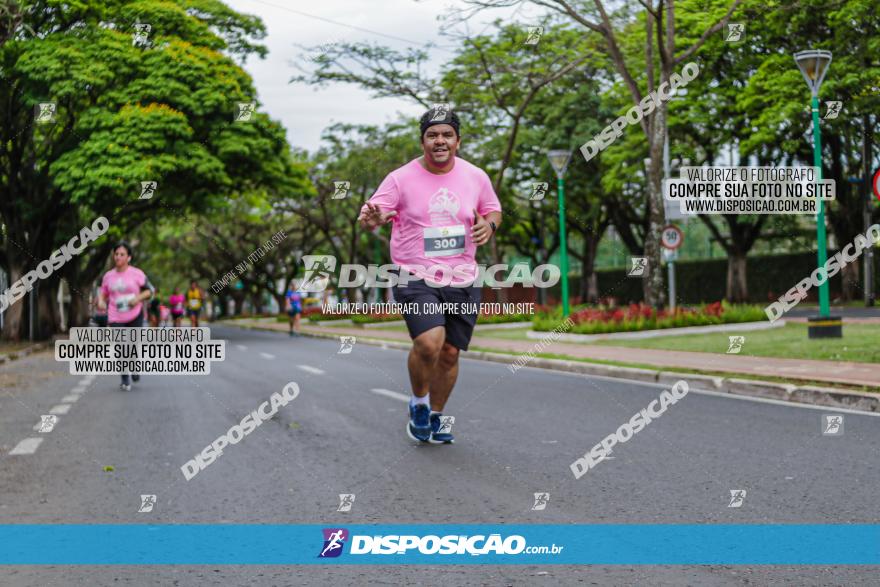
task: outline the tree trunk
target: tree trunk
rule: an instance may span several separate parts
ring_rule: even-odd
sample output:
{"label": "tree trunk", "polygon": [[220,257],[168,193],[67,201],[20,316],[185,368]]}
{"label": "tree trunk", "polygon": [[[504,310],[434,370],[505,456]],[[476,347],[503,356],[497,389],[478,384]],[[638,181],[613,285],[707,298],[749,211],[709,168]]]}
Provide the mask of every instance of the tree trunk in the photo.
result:
{"label": "tree trunk", "polygon": [[858,262],[849,263],[841,269],[842,289],[841,293],[843,301],[851,301],[856,300],[859,296],[862,288],[860,282],[860,270],[861,258]]}
{"label": "tree trunk", "polygon": [[285,293],[280,294],[273,292],[272,294],[274,298],[278,304],[279,308],[279,315],[283,315],[285,313],[286,297]]}
{"label": "tree trunk", "polygon": [[219,306],[220,310],[217,316],[224,318],[228,317],[228,303],[229,297],[225,292],[219,295]]}
{"label": "tree trunk", "polygon": [[[2,333],[2,338],[9,341],[16,342],[20,341],[22,337],[27,335],[26,329],[26,315],[24,311],[26,307],[27,294],[6,309],[4,313],[4,321]],[[23,268],[10,258],[9,269],[9,277],[8,282],[10,286],[20,279],[23,274]]]}
{"label": "tree trunk", "polygon": [[594,267],[597,254],[599,241],[602,233],[596,231],[583,235],[583,247],[581,281],[581,298],[583,303],[596,303],[599,297],[597,276]]}
{"label": "tree trunk", "polygon": [[[655,111],[650,126],[650,139],[649,192],[648,198],[649,216],[649,226],[644,241],[644,253],[647,258],[647,266],[643,280],[643,292],[645,304],[658,308],[662,307],[665,303],[664,282],[661,261],[660,238],[664,223],[664,210],[662,198],[662,164],[663,148],[666,129],[666,105],[664,101]],[[668,80],[669,76],[664,74],[662,82]]]}
{"label": "tree trunk", "polygon": [[58,292],[58,277],[52,276],[53,278],[38,282],[34,290],[37,295],[35,302],[36,317],[34,335],[34,340],[48,340],[57,332],[61,332],[60,315],[57,298]]}
{"label": "tree trunk", "polygon": [[733,253],[728,255],[726,290],[726,299],[731,302],[738,303],[746,302],[748,297],[747,280],[747,270],[746,255],[739,253]]}
{"label": "tree trunk", "polygon": [[90,310],[88,296],[89,289],[81,287],[71,288],[70,293],[71,298],[68,322],[68,327],[80,327],[87,326],[90,318]]}

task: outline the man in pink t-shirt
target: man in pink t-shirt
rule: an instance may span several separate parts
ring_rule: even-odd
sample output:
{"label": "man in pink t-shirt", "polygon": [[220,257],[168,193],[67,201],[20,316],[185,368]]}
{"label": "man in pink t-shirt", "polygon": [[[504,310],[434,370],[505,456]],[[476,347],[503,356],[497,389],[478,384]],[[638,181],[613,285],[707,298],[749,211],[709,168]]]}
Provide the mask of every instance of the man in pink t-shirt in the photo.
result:
{"label": "man in pink t-shirt", "polygon": [[501,222],[501,207],[490,180],[483,170],[456,156],[460,141],[458,117],[446,107],[435,107],[423,115],[420,121],[422,156],[391,172],[361,210],[359,221],[367,231],[392,221],[391,260],[400,267],[401,274],[409,273],[414,277],[401,283],[394,291],[395,300],[406,308],[414,305],[416,312],[403,312],[413,344],[408,361],[413,396],[410,401],[410,418],[405,431],[414,440],[439,444],[454,442],[449,421],[441,415],[457,379],[459,351],[467,349],[477,317],[477,311],[439,313],[440,304],[467,304],[468,308],[477,308],[481,297],[480,288],[471,286],[477,275],[475,258],[476,248],[489,242]]}
{"label": "man in pink t-shirt", "polygon": [[[154,290],[143,271],[130,265],[131,255],[131,247],[126,242],[121,242],[114,247],[113,253],[114,267],[103,276],[98,303],[99,308],[108,310],[108,322],[110,327],[142,327],[144,319],[143,302],[151,297]],[[128,374],[122,374],[121,389],[127,391],[132,389]],[[133,374],[132,378],[136,383],[139,379],[139,374]]]}

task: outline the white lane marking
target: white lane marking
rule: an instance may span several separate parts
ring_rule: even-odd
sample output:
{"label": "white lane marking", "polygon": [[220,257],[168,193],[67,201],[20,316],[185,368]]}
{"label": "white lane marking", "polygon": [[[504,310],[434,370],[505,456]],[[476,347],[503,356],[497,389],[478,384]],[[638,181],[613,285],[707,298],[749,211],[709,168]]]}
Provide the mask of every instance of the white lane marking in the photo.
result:
{"label": "white lane marking", "polygon": [[88,390],[84,387],[76,387],[72,389],[71,388],[70,393],[77,394],[81,394],[86,392]]}
{"label": "white lane marking", "polygon": [[26,438],[18,443],[9,453],[9,455],[18,455],[33,454],[43,441],[43,438]]}
{"label": "white lane marking", "polygon": [[307,365],[298,365],[298,368],[307,372],[318,375],[326,373],[324,371],[318,368]]}
{"label": "white lane marking", "polygon": [[66,396],[61,399],[62,402],[68,403],[72,403],[76,402],[79,398],[81,396],[73,394],[72,394]]}
{"label": "white lane marking", "polygon": [[82,379],[80,383],[82,385],[89,385],[94,381],[95,377],[94,375],[89,375]]}
{"label": "white lane marking", "polygon": [[[40,430],[43,425],[42,418],[41,421],[34,425],[33,430],[37,432],[40,432]],[[60,418],[56,417],[55,421],[53,425],[52,424],[53,428],[60,422]],[[50,432],[52,430],[50,430],[46,432]]]}
{"label": "white lane marking", "polygon": [[71,407],[71,404],[60,404],[55,406],[50,409],[49,414],[63,415],[68,413]]}
{"label": "white lane marking", "polygon": [[245,351],[247,350],[247,346],[239,344],[237,344],[236,347],[240,350]]}
{"label": "white lane marking", "polygon": [[261,352],[260,354],[263,358],[268,359],[274,359],[275,357],[276,356],[269,353]]}
{"label": "white lane marking", "polygon": [[410,396],[394,391],[381,388],[374,388],[370,390],[376,394],[385,396],[390,398],[408,402],[410,401]]}

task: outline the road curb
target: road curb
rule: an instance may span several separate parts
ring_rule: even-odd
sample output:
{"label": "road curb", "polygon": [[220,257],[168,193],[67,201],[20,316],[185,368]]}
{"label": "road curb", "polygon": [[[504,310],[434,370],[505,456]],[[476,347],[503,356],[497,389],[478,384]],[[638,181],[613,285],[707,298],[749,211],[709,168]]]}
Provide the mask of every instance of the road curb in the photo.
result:
{"label": "road curb", "polygon": [[[594,375],[670,385],[682,379],[692,388],[744,396],[765,398],[803,404],[840,408],[876,413],[880,413],[880,394],[843,389],[806,385],[784,384],[751,379],[725,378],[716,376],[617,366],[566,360],[533,357],[524,365],[532,367],[589,375]],[[516,355],[483,351],[467,351],[462,354],[463,358],[482,360],[507,364],[513,373],[519,368],[515,363],[518,358],[526,355]],[[411,344],[394,341],[358,336],[358,342],[394,349],[409,350]],[[317,338],[338,339],[339,335],[326,333],[303,332],[302,335]],[[238,325],[243,328],[277,331],[263,327]]]}

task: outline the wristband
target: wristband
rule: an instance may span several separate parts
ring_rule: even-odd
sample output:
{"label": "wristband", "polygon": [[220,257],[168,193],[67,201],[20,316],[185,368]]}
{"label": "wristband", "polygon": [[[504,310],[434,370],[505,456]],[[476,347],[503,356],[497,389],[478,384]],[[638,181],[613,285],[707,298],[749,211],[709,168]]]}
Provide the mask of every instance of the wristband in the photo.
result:
{"label": "wristband", "polygon": [[492,221],[489,222],[489,223],[492,229],[493,235],[497,230],[497,225]]}

